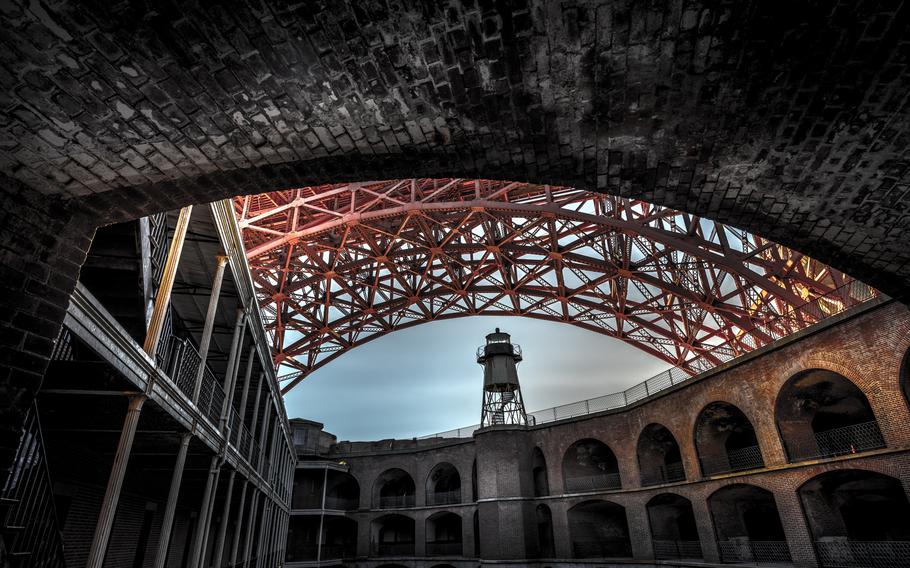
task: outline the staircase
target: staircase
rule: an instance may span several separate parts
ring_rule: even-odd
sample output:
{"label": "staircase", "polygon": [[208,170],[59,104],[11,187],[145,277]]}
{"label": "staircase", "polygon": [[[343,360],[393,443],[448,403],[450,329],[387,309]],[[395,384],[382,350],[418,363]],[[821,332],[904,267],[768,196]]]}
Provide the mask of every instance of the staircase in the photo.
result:
{"label": "staircase", "polygon": [[52,485],[48,469],[37,411],[37,407],[34,403],[27,416],[14,463],[0,491],[0,567],[21,568],[65,568],[62,538],[57,520]]}

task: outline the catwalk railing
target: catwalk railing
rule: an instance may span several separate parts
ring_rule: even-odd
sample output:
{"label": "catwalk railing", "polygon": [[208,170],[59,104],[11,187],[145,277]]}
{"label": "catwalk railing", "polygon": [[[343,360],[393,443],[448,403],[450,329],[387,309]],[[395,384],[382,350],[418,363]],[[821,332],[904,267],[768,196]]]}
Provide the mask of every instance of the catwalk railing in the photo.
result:
{"label": "catwalk railing", "polygon": [[785,440],[790,461],[800,461],[810,459],[826,458],[856,453],[885,447],[885,442],[877,422],[873,420],[868,422],[850,425],[809,434]]}
{"label": "catwalk railing", "polygon": [[707,454],[699,457],[703,475],[707,476],[712,475],[760,468],[764,467],[764,463],[759,446],[756,445],[732,450],[718,454]]}
{"label": "catwalk railing", "polygon": [[456,490],[433,492],[428,492],[426,496],[427,505],[444,505],[461,503],[461,493],[460,489],[454,489]]}
{"label": "catwalk railing", "polygon": [[[722,364],[727,363],[754,350],[786,338],[796,332],[879,297],[880,293],[870,286],[857,281],[850,282],[828,293],[778,315],[746,332],[738,340],[740,344],[750,346],[748,351],[735,351],[728,345],[720,345],[706,350],[704,356],[686,362],[687,368],[673,367],[623,391],[533,412],[528,414],[528,424],[541,424],[614,409],[626,407],[664,390],[685,382]],[[418,439],[471,437],[480,424],[419,437]]]}
{"label": "catwalk railing", "polygon": [[599,539],[595,540],[572,540],[573,557],[577,558],[627,558],[632,557],[632,553],[631,542],[627,539]]}
{"label": "catwalk railing", "polygon": [[579,492],[600,490],[621,489],[621,481],[619,473],[607,473],[597,475],[587,476],[569,477],[565,478],[565,488],[567,492]]}
{"label": "catwalk railing", "polygon": [[49,472],[38,414],[37,405],[33,404],[27,415],[14,462],[0,494],[0,534],[9,559],[16,562],[19,567],[35,567],[48,568],[65,567],[63,552],[63,542],[56,513],[52,483]]}
{"label": "catwalk railing", "polygon": [[906,567],[910,561],[910,541],[856,541],[843,538],[833,538],[825,541],[819,541],[815,543],[820,566],[827,568],[893,568]]}
{"label": "catwalk railing", "polygon": [[653,543],[655,558],[659,560],[686,559],[699,559],[703,558],[703,553],[701,548],[700,541],[666,540],[660,540],[654,539]]}
{"label": "catwalk railing", "polygon": [[754,541],[744,537],[718,541],[718,548],[720,553],[721,561],[727,563],[790,563],[791,559],[788,543],[784,541]]}
{"label": "catwalk railing", "polygon": [[683,465],[680,461],[675,463],[665,464],[650,470],[643,470],[641,473],[641,482],[642,486],[647,486],[684,481],[686,478]]}

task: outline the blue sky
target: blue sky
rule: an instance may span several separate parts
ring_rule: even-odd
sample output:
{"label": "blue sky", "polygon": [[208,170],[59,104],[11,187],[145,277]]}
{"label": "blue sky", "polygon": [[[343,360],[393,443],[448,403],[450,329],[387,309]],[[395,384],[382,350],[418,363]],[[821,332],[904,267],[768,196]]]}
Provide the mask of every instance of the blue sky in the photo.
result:
{"label": "blue sky", "polygon": [[479,423],[482,369],[473,358],[476,348],[484,342],[484,336],[498,326],[523,347],[524,360],[519,367],[519,375],[527,411],[533,411],[622,390],[668,368],[668,364],[618,340],[566,324],[516,317],[481,316],[429,323],[398,331],[354,349],[318,370],[294,388],[285,398],[289,417],[301,417],[319,421],[340,440],[365,440],[413,437]]}

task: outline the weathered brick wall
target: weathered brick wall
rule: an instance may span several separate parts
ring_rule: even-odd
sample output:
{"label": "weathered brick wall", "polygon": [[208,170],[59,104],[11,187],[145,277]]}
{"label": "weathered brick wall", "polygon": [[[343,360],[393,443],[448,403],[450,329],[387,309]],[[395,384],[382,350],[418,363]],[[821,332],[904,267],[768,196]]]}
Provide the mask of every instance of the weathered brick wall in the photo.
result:
{"label": "weathered brick wall", "polygon": [[[567,518],[569,509],[589,499],[604,499],[625,507],[635,559],[654,559],[647,502],[666,491],[690,499],[706,560],[718,561],[716,522],[708,506],[710,496],[730,484],[749,484],[772,491],[794,562],[802,566],[814,565],[810,530],[796,490],[809,480],[826,471],[856,469],[879,472],[899,479],[910,496],[910,409],[900,386],[900,366],[910,347],[910,311],[900,303],[890,302],[788,344],[669,391],[629,409],[533,428],[528,432],[489,432],[477,434],[472,442],[451,444],[437,449],[346,457],[362,488],[361,510],[350,515],[359,522],[360,554],[368,554],[369,524],[386,511],[370,510],[369,499],[377,475],[395,466],[411,472],[418,487],[417,508],[404,513],[416,520],[418,553],[422,550],[426,517],[440,510],[451,510],[462,516],[464,528],[472,526],[474,509],[479,512],[482,557],[488,559],[520,559],[534,554],[538,547],[534,511],[537,502],[551,507],[557,558],[572,557]],[[779,391],[789,378],[805,369],[824,368],[844,375],[863,391],[872,407],[889,448],[854,457],[787,463],[775,421],[774,410]],[[694,441],[695,424],[700,410],[712,401],[726,401],[739,407],[754,425],[767,467],[757,473],[731,473],[702,478]],[[567,449],[577,440],[594,437],[608,444],[618,457],[623,489],[584,495],[566,494],[561,463]],[[688,481],[667,486],[641,488],[636,451],[638,435],[650,423],[661,423],[675,435],[683,458]],[[462,504],[427,508],[419,495],[426,474],[442,461],[456,464],[462,479]],[[547,464],[551,496],[533,499],[532,454],[534,446],[542,449]],[[480,504],[471,502],[471,462],[477,459]],[[466,529],[464,537],[466,555],[474,549]]]}
{"label": "weathered brick wall", "polygon": [[41,382],[81,266],[87,253],[94,228],[74,207],[55,198],[38,195],[18,182],[0,175],[0,479],[4,479],[17,447],[23,418]]}

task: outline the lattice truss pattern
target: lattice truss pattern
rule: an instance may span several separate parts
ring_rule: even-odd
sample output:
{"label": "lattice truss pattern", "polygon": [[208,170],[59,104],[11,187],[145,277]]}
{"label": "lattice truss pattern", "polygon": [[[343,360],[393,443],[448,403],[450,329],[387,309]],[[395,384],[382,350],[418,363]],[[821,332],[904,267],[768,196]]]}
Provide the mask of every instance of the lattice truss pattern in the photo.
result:
{"label": "lattice truss pattern", "polygon": [[[674,365],[686,368],[694,358],[711,358],[710,349],[728,349],[740,354],[757,346],[740,340],[746,332],[822,295],[838,309],[856,301],[846,295],[848,277],[801,254],[733,227],[640,201],[570,188],[501,181],[452,179],[407,179],[364,183],[316,186],[235,198],[235,208],[285,392],[315,370],[354,347],[394,331],[426,322],[475,315],[515,315],[564,322],[623,340]],[[801,327],[819,318],[808,316],[780,324]]]}

